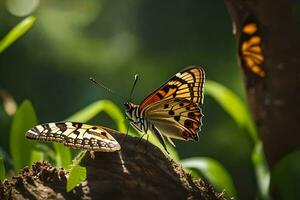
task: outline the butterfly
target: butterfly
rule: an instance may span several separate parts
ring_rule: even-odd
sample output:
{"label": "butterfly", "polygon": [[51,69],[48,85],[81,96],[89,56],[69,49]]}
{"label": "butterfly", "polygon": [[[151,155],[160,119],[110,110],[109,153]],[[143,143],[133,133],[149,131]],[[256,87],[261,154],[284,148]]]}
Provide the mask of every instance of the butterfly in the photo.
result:
{"label": "butterfly", "polygon": [[241,59],[242,65],[245,68],[249,70],[256,75],[260,77],[265,77],[265,72],[263,68],[262,68],[264,60],[264,56],[262,46],[262,39],[260,35],[258,24],[256,22],[253,18],[249,18],[243,25],[239,44],[239,54]]}
{"label": "butterfly", "polygon": [[107,130],[100,126],[95,126],[81,123],[73,122],[59,122],[55,123],[47,123],[35,126],[26,132],[26,138],[34,140],[44,141],[48,141],[62,143],[66,146],[78,149],[86,150],[91,151],[112,152],[120,150],[120,144],[111,136]]}
{"label": "butterfly", "polygon": [[171,144],[175,146],[171,138],[183,140],[193,140],[198,141],[198,133],[200,130],[202,123],[202,114],[200,106],[203,102],[204,97],[203,90],[205,78],[205,73],[202,67],[195,66],[191,66],[178,73],[157,89],[147,97],[138,105],[131,102],[124,103],[126,115],[131,125],[138,131],[146,133],[149,129],[158,139],[168,153],[163,135],[166,137]]}

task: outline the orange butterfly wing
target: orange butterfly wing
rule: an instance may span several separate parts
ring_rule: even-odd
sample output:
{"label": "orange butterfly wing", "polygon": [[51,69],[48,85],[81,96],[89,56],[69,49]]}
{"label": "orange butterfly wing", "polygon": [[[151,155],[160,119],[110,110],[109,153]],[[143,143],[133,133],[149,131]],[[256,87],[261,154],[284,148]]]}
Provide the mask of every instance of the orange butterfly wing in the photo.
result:
{"label": "orange butterfly wing", "polygon": [[190,101],[198,105],[203,103],[203,88],[205,77],[205,72],[201,67],[197,66],[190,66],[175,75],[159,88],[152,93],[146,98],[142,102],[140,105],[140,110],[142,110],[148,106],[155,103],[163,100],[174,99],[185,99]]}
{"label": "orange butterfly wing", "polygon": [[253,73],[261,77],[265,77],[265,72],[263,68],[262,67],[264,60],[263,50],[261,45],[262,39],[260,35],[258,24],[253,20],[254,19],[249,17],[249,19],[247,20],[242,28],[239,47],[239,54],[242,62],[242,66],[246,69],[250,70]]}

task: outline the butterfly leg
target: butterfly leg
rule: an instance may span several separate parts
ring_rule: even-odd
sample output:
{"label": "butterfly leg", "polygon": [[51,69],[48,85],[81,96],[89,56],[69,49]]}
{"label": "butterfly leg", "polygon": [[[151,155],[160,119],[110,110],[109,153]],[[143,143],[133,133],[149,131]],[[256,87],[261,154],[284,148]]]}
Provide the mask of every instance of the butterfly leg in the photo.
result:
{"label": "butterfly leg", "polygon": [[144,133],[139,139],[137,143],[135,144],[137,145],[141,142],[142,138],[148,133]]}
{"label": "butterfly leg", "polygon": [[151,132],[155,134],[155,135],[159,140],[162,145],[168,154],[170,154],[168,150],[167,151],[166,143],[163,136],[159,131],[153,124],[151,127]]}
{"label": "butterfly leg", "polygon": [[123,138],[121,142],[121,147],[125,141],[126,137],[127,138],[130,126],[129,122],[127,125],[127,129],[126,134]]}
{"label": "butterfly leg", "polygon": [[90,152],[90,156],[93,160],[95,157],[94,151],[91,151],[90,149],[89,154]]}
{"label": "butterfly leg", "polygon": [[149,140],[149,134],[147,134],[146,138],[147,136],[146,143],[146,154],[148,152],[148,148]]}

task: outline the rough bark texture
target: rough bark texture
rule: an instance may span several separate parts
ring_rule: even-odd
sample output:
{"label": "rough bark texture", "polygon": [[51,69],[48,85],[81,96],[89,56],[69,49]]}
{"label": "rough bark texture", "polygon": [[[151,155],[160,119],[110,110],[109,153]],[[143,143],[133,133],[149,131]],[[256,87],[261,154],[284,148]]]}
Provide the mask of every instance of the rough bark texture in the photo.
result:
{"label": "rough bark texture", "polygon": [[300,125],[299,121],[300,117],[300,97],[299,93],[300,89],[300,53],[299,30],[297,26],[293,10],[293,1],[281,0],[225,0],[233,21],[235,27],[237,40],[239,41],[242,25],[247,17],[251,15],[255,17],[260,28],[262,40],[262,44],[265,60],[263,66],[267,75],[263,78],[258,78],[254,76],[246,70],[244,70],[247,94],[250,107],[263,142],[267,160],[271,168],[286,154],[300,147]]}
{"label": "rough bark texture", "polygon": [[[52,167],[47,163],[36,163],[30,168],[28,167],[24,168],[20,175],[14,177],[12,181],[6,181],[0,185],[0,199],[97,199],[173,199],[201,199],[205,200],[212,199],[226,199],[223,194],[219,194],[214,192],[211,186],[201,180],[193,180],[190,174],[188,174],[183,170],[182,166],[163,153],[156,147],[143,141],[136,145],[138,138],[133,138],[128,136],[123,144],[121,152],[107,153],[95,153],[95,157],[93,160],[88,153],[82,162],[85,162],[87,169],[87,180],[69,193],[66,192],[66,172],[62,169]],[[120,143],[124,136],[119,134],[113,134]]]}

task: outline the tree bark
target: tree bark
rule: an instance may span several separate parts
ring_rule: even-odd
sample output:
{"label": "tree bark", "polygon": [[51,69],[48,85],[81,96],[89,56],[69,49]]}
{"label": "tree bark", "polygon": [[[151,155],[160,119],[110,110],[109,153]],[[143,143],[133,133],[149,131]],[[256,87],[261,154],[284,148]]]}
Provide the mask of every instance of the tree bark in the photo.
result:
{"label": "tree bark", "polygon": [[31,168],[27,167],[17,176],[13,177],[13,181],[6,181],[0,184],[0,199],[103,199],[173,199],[201,199],[205,200],[212,199],[226,199],[223,194],[216,193],[208,184],[201,180],[193,180],[190,174],[186,173],[182,166],[174,161],[171,157],[163,153],[160,149],[149,143],[143,140],[137,145],[138,138],[127,136],[123,144],[124,134],[111,134],[120,142],[122,147],[121,151],[110,153],[97,152],[92,159],[88,152],[83,159],[87,169],[87,180],[68,193],[66,191],[67,172],[63,169],[55,168],[48,163],[44,162],[43,163],[37,162]]}
{"label": "tree bark", "polygon": [[297,26],[293,10],[293,1],[281,0],[225,0],[235,28],[235,34],[238,41],[240,40],[242,27],[247,17],[251,16],[255,17],[260,28],[260,33],[262,40],[262,47],[265,60],[262,66],[267,74],[264,78],[257,78],[243,67],[249,104],[259,133],[263,142],[267,160],[271,169],[286,154],[300,147],[300,125],[299,121],[300,117],[300,97],[299,93],[300,89],[300,53],[299,30]]}

